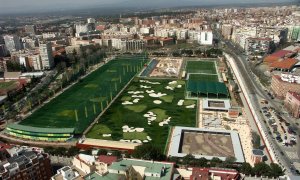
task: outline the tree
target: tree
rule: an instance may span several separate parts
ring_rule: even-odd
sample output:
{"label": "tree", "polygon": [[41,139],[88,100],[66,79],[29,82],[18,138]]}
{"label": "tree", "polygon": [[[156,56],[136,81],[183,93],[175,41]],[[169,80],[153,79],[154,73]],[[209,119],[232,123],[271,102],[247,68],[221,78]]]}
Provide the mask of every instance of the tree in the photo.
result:
{"label": "tree", "polygon": [[247,175],[251,175],[253,173],[252,166],[248,163],[244,162],[240,167],[239,170],[240,172]]}
{"label": "tree", "polygon": [[70,156],[74,156],[78,154],[79,152],[79,148],[78,148],[74,146],[74,148],[72,145],[72,147],[68,149],[67,155]]}
{"label": "tree", "polygon": [[196,160],[196,161],[195,165],[199,167],[207,167],[208,165],[207,164],[208,160],[206,158],[202,157],[202,158]]}
{"label": "tree", "polygon": [[210,166],[213,167],[215,167],[221,163],[222,163],[222,160],[216,157],[213,157],[210,162]]}
{"label": "tree", "polygon": [[192,154],[187,154],[187,155],[183,157],[182,162],[183,165],[187,166],[193,163],[191,162],[194,162],[195,158]]}
{"label": "tree", "polygon": [[271,163],[270,165],[271,171],[271,175],[270,173],[271,176],[276,178],[280,176],[284,175],[282,168],[277,164],[273,163]]}
{"label": "tree", "polygon": [[167,159],[166,158],[164,154],[163,154],[161,149],[155,145],[151,143],[146,143],[148,144],[143,144],[135,148],[135,149],[132,155],[135,158],[150,160],[155,160],[159,161]]}
{"label": "tree", "polygon": [[259,163],[257,163],[254,165],[253,172],[255,175],[260,176],[264,175],[265,176],[270,176],[271,174],[271,170],[270,166],[269,166],[263,162]]}
{"label": "tree", "polygon": [[108,151],[105,149],[99,149],[98,154],[97,152],[98,157],[100,155],[107,155]]}
{"label": "tree", "polygon": [[257,149],[260,148],[260,137],[256,132],[252,132],[251,134],[252,136],[252,140],[253,148]]}

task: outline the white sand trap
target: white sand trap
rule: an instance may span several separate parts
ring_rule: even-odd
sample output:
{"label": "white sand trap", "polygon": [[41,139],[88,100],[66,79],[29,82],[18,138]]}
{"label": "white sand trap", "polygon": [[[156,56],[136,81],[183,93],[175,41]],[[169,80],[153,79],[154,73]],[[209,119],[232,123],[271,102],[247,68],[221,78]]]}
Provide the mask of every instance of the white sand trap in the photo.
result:
{"label": "white sand trap", "polygon": [[162,93],[158,92],[160,93],[152,93],[148,95],[151,97],[161,97],[166,95],[168,94]]}
{"label": "white sand trap", "polygon": [[142,143],[142,141],[140,140],[133,140],[130,142],[135,143]]}
{"label": "white sand trap", "polygon": [[147,136],[148,141],[151,141],[152,140],[150,136]]}
{"label": "white sand trap", "polygon": [[191,104],[193,105],[186,106],[186,108],[191,109],[195,108],[196,104]]}
{"label": "white sand trap", "polygon": [[143,140],[143,144],[144,143],[150,142],[147,140]]}
{"label": "white sand trap", "polygon": [[119,139],[121,140],[118,141],[125,142],[130,142],[130,140]]}
{"label": "white sand trap", "polygon": [[169,85],[176,84],[177,84],[177,81],[172,81],[168,83]]}
{"label": "white sand trap", "polygon": [[144,96],[142,95],[133,95],[130,97],[135,98],[144,98]]}
{"label": "white sand trap", "polygon": [[182,88],[182,85],[177,85],[177,88]]}
{"label": "white sand trap", "polygon": [[130,127],[127,125],[125,125],[121,128],[124,129],[128,129]]}
{"label": "white sand trap", "polygon": [[171,117],[166,118],[168,119],[164,119],[164,121],[160,122],[159,125],[160,126],[168,125],[169,121],[170,123]]}
{"label": "white sand trap", "polygon": [[148,86],[140,85],[140,88],[149,89],[152,87],[150,86]]}
{"label": "white sand trap", "polygon": [[152,117],[152,116],[148,114],[144,114],[143,116],[147,118]]}
{"label": "white sand trap", "polygon": [[138,132],[143,132],[144,130],[144,128],[136,128],[135,130]]}
{"label": "white sand trap", "polygon": [[153,121],[157,119],[156,117],[149,117],[148,119],[149,121]]}
{"label": "white sand trap", "polygon": [[182,100],[179,100],[177,104],[178,106],[182,106],[184,102],[184,100],[180,99]]}
{"label": "white sand trap", "polygon": [[104,134],[101,136],[106,137],[111,137],[111,134]]}
{"label": "white sand trap", "polygon": [[146,91],[148,94],[156,92],[153,90],[146,90]]}
{"label": "white sand trap", "polygon": [[132,94],[141,94],[145,92],[143,91],[130,91],[127,93]]}
{"label": "white sand trap", "polygon": [[133,103],[129,101],[124,101],[126,102],[122,102],[122,105],[132,105]]}
{"label": "white sand trap", "polygon": [[145,80],[139,80],[139,82],[145,82]]}
{"label": "white sand trap", "polygon": [[172,90],[173,90],[175,89],[169,86],[166,86],[165,89]]}
{"label": "white sand trap", "polygon": [[148,121],[148,125],[151,125],[150,121],[149,123]]}
{"label": "white sand trap", "polygon": [[163,102],[159,100],[154,100],[153,103],[156,104],[161,104]]}
{"label": "white sand trap", "polygon": [[136,98],[138,99],[134,99],[133,102],[134,103],[138,103],[140,99]]}

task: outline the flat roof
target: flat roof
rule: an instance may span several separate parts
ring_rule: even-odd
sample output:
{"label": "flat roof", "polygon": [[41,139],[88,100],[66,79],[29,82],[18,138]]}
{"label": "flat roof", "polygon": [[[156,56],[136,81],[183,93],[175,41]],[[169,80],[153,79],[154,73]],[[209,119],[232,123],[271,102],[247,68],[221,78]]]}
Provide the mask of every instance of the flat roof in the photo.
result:
{"label": "flat roof", "polygon": [[[211,132],[212,134],[216,133],[218,134],[225,133],[229,135],[230,135],[232,143],[235,159],[236,157],[236,162],[242,163],[245,162],[244,155],[241,144],[239,136],[237,131],[223,130],[216,130],[201,128],[196,128],[186,127],[176,126],[173,130],[172,136],[171,137],[172,139],[170,140],[171,142],[169,147],[168,156],[181,157],[188,155],[184,153],[179,153],[179,152],[181,145],[181,138],[183,134],[184,131],[195,131],[200,133],[203,132],[207,133]],[[214,157],[217,157],[224,161],[227,157],[214,156],[198,155],[193,154],[194,157],[199,159],[203,157],[209,160],[210,160]]]}
{"label": "flat roof", "polygon": [[[217,99],[203,99],[202,105],[203,109],[216,110],[227,110],[227,111],[231,108],[230,101],[229,99],[223,99],[225,100]],[[224,107],[210,106],[209,107],[209,102],[217,102],[224,103]]]}
{"label": "flat roof", "polygon": [[171,179],[172,175],[173,167],[173,163],[167,162],[150,161],[146,160],[134,159],[122,159],[121,161],[117,162],[113,162],[111,166],[110,165],[109,170],[113,170],[124,171],[128,170],[131,166],[138,166],[143,167],[145,168],[144,172],[147,173],[154,173],[161,174],[162,169],[165,168],[166,172],[160,177],[147,177],[146,175],[145,179],[162,179],[167,180]]}
{"label": "flat roof", "polygon": [[74,128],[45,128],[35,127],[23,125],[13,123],[8,125],[7,128],[23,131],[38,133],[45,133],[62,134],[73,134],[74,132]]}
{"label": "flat roof", "polygon": [[136,147],[142,144],[138,143],[125,142],[117,141],[113,141],[97,139],[87,138],[82,142],[77,144],[81,144],[91,146],[102,147],[122,149],[128,149],[132,150]]}

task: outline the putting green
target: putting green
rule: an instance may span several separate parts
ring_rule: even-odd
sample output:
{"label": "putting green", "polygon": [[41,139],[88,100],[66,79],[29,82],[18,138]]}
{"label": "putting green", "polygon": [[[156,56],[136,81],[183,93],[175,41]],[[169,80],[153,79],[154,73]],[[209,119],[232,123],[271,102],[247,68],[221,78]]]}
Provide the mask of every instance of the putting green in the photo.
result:
{"label": "putting green", "polygon": [[99,138],[109,140],[113,139],[110,137],[103,137],[103,134],[111,134],[112,132],[112,130],[108,127],[105,125],[99,124],[95,124],[97,125],[93,126],[92,130],[91,128],[92,133],[87,134],[86,137],[89,138]]}
{"label": "putting green", "polygon": [[187,106],[195,104],[195,101],[193,100],[185,100],[183,104],[185,106]]}
{"label": "putting green", "polygon": [[138,104],[136,105],[125,105],[125,109],[126,108],[137,113],[143,112],[147,107],[147,106],[142,104]]}
{"label": "putting green", "polygon": [[144,141],[142,140],[147,140],[147,138],[148,134],[144,132],[124,132],[123,135],[123,139],[130,140],[139,140]]}
{"label": "putting green", "polygon": [[120,99],[123,101],[129,101],[133,98],[129,96],[128,96],[124,96]]}
{"label": "putting green", "polygon": [[172,95],[165,95],[167,96],[163,96],[159,98],[166,102],[168,103],[172,103],[174,96]]}
{"label": "putting green", "polygon": [[156,120],[154,121],[160,122],[169,117],[166,115],[166,111],[162,109],[156,108],[157,109],[148,110],[154,113],[155,115],[156,113]]}

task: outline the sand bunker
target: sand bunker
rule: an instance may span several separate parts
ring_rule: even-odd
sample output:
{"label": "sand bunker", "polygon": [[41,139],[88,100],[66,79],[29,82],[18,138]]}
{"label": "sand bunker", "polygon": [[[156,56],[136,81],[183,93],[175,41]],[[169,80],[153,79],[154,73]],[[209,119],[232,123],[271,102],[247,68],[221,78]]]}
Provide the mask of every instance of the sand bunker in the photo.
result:
{"label": "sand bunker", "polygon": [[160,93],[152,93],[148,95],[151,97],[161,97],[166,95],[168,94],[162,93],[158,92]]}
{"label": "sand bunker", "polygon": [[133,103],[129,101],[124,101],[126,102],[122,102],[122,105],[132,105]]}
{"label": "sand bunker", "polygon": [[148,86],[140,85],[140,88],[149,89],[152,87],[150,86]]}
{"label": "sand bunker", "polygon": [[106,137],[111,137],[111,134],[104,134],[101,136]]}
{"label": "sand bunker", "polygon": [[178,106],[182,106],[184,102],[184,100],[180,99],[182,100],[179,100],[177,104]]}
{"label": "sand bunker", "polygon": [[196,105],[195,104],[191,104],[193,105],[186,106],[186,108],[191,109],[195,108]]}
{"label": "sand bunker", "polygon": [[154,100],[153,103],[156,104],[161,104],[163,102],[159,100]]}
{"label": "sand bunker", "polygon": [[124,133],[125,132],[143,132],[144,130],[144,128],[136,128],[132,127],[128,128],[130,127],[126,125],[122,127]]}
{"label": "sand bunker", "polygon": [[130,91],[127,93],[132,94],[141,94],[145,92],[143,91]]}
{"label": "sand bunker", "polygon": [[169,123],[171,119],[171,117],[167,117],[169,118],[163,120],[163,121],[159,123],[159,126],[163,126],[169,124]]}

